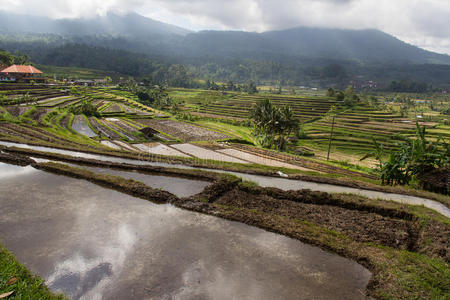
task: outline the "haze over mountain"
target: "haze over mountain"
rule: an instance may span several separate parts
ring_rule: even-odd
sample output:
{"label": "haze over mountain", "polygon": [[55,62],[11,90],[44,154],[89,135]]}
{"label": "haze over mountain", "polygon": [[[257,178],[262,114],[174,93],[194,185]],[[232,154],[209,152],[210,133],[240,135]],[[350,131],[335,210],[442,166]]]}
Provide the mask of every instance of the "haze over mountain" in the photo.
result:
{"label": "haze over mountain", "polygon": [[[119,54],[133,60],[131,53],[139,54],[138,58],[142,60],[142,54],[165,63],[179,63],[193,66],[203,74],[223,81],[231,71],[218,70],[233,64],[235,69],[244,64],[251,65],[270,62],[280,64],[271,68],[269,75],[260,76],[261,70],[252,70],[241,76],[233,76],[235,80],[261,79],[304,78],[307,73],[316,74],[330,71],[319,69],[338,64],[337,73],[326,76],[335,77],[349,75],[366,74],[365,79],[377,79],[388,69],[397,68],[395,74],[402,79],[421,79],[432,82],[434,77],[450,77],[446,66],[450,65],[450,56],[427,51],[406,43],[390,35],[374,29],[358,30],[299,27],[285,30],[271,31],[261,33],[238,31],[217,31],[211,30],[195,32],[182,28],[150,19],[134,13],[120,15],[112,13],[96,17],[72,19],[53,19],[0,12],[0,47],[12,51],[21,51],[28,54],[38,63],[87,67],[80,54],[94,55],[95,51],[99,61],[103,58],[98,47],[126,51]],[[426,77],[417,66],[423,64],[434,65],[439,71],[430,71],[430,66],[426,67]],[[280,71],[272,71],[281,67],[288,69],[297,69],[289,71],[289,75],[279,75]],[[96,51],[87,49],[80,50],[80,45],[96,47]],[[215,64],[214,71],[206,70],[205,64]],[[386,75],[387,81],[395,77]],[[71,51],[74,46],[78,51]]]}
{"label": "haze over mountain", "polygon": [[44,17],[12,14],[4,12],[0,12],[0,32],[5,33],[47,33],[74,36],[105,34],[116,36],[122,35],[126,36],[135,37],[150,36],[155,35],[164,36],[173,34],[180,35],[184,35],[190,32],[189,30],[176,26],[157,21],[147,18],[135,13],[130,13],[123,16],[111,13],[104,16],[100,16],[89,18],[65,19],[52,19]]}
{"label": "haze over mountain", "polygon": [[[414,63],[439,63],[450,64],[450,56],[433,53],[405,43],[392,36],[377,30],[349,30],[301,27],[285,30],[260,33],[233,31],[206,31],[194,32],[172,25],[153,20],[134,13],[120,15],[109,13],[104,16],[74,19],[59,19],[55,20],[43,17],[16,15],[2,12],[0,16],[0,33],[8,34],[23,33],[54,34],[63,36],[67,39],[71,37],[98,36],[116,38],[120,37],[127,39],[127,44],[116,46],[126,50],[145,52],[148,48],[160,54],[167,54],[167,48],[173,55],[204,56],[220,56],[242,58],[254,58],[273,59],[277,56],[298,56],[312,58],[343,59],[364,62],[387,62],[392,61]],[[155,44],[165,44],[161,49],[155,48]]]}

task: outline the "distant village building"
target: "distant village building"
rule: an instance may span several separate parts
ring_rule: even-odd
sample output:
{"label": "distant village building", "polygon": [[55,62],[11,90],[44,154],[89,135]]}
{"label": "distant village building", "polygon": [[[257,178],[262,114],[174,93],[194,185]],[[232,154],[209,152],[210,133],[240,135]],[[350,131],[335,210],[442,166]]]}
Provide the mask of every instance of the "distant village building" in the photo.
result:
{"label": "distant village building", "polygon": [[353,80],[349,83],[356,89],[376,89],[378,86],[377,82],[373,81],[363,81]]}
{"label": "distant village building", "polygon": [[92,80],[82,79],[78,79],[73,82],[73,84],[80,86],[94,86],[95,84],[96,83]]}
{"label": "distant village building", "polygon": [[107,80],[105,79],[94,79],[94,84],[98,86],[103,86],[107,84]]}
{"label": "distant village building", "polygon": [[41,83],[45,83],[46,79],[42,76],[43,72],[34,67],[30,65],[12,65],[0,71],[0,81],[17,82],[32,83],[30,82]]}
{"label": "distant village building", "polygon": [[74,86],[75,85],[82,86],[103,86],[107,83],[105,79],[96,79],[92,80],[88,79],[80,79],[73,81]]}

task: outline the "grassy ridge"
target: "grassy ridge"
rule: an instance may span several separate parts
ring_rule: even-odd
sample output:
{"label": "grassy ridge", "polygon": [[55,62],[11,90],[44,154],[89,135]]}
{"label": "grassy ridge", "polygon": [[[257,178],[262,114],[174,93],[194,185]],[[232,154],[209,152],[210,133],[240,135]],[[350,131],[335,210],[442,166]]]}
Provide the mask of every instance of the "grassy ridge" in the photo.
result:
{"label": "grassy ridge", "polygon": [[5,293],[14,292],[6,299],[40,299],[44,300],[51,299],[67,299],[62,295],[57,295],[49,291],[42,279],[34,275],[15,259],[14,255],[6,249],[0,244],[0,295]]}

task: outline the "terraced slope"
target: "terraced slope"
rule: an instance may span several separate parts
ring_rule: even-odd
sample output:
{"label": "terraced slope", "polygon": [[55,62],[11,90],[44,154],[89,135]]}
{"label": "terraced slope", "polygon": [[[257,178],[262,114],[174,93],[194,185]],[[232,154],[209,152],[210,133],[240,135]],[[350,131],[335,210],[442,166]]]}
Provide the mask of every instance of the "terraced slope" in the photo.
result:
{"label": "terraced slope", "polygon": [[[373,140],[383,144],[385,149],[392,149],[397,147],[396,144],[402,136],[407,137],[414,136],[416,128],[415,122],[402,117],[398,114],[374,109],[367,106],[361,105],[337,114],[335,120],[334,130],[332,144],[333,148],[337,150],[364,153],[373,150]],[[314,145],[324,149],[328,146],[332,123],[332,119],[327,117],[305,125],[305,129],[308,135],[311,140],[305,142],[305,144]],[[429,128],[436,126],[436,123],[430,123],[420,122],[420,124]]]}
{"label": "terraced slope", "polygon": [[[329,97],[315,97],[297,96],[275,95],[253,95],[233,93],[232,94],[223,96],[213,100],[203,101],[203,99],[191,99],[187,98],[187,103],[182,109],[195,113],[200,113],[205,115],[229,117],[240,119],[247,119],[252,106],[259,101],[269,98],[276,106],[283,106],[287,105],[292,108],[296,117],[303,121],[310,120],[319,117],[328,112],[332,105],[337,105],[337,101],[333,98]],[[178,98],[183,99],[180,95]]]}

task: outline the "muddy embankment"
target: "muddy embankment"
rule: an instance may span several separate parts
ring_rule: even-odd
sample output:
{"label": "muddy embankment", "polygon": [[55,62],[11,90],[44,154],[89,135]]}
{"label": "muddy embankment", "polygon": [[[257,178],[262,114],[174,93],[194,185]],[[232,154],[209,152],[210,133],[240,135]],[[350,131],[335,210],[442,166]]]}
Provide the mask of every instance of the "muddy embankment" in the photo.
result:
{"label": "muddy embankment", "polygon": [[51,162],[46,163],[33,163],[31,164],[34,168],[60,175],[63,175],[79,179],[84,179],[101,186],[113,189],[130,195],[148,200],[157,203],[166,203],[174,202],[177,197],[166,191],[151,188],[140,182],[130,179],[126,179],[119,177],[106,174],[99,174],[84,169],[68,167],[67,165]]}
{"label": "muddy embankment", "polygon": [[[418,190],[414,190],[402,187],[381,186],[366,182],[343,178],[339,179],[319,176],[295,174],[296,175],[289,175],[289,179],[298,180],[355,188],[388,193],[392,193],[426,198],[431,200],[435,200],[449,207],[450,201],[443,195]],[[251,169],[243,169],[227,164],[218,164],[218,165],[203,163],[189,159],[167,157],[159,155],[154,155],[150,157],[146,157],[138,154],[124,152],[120,153],[99,151],[95,151],[91,149],[87,153],[102,155],[126,159],[130,159],[145,162],[162,162],[174,165],[183,165],[195,168],[201,168],[215,170],[219,170],[244,173],[252,175],[268,176],[280,178],[276,171],[271,171],[252,169],[248,166]],[[93,159],[85,159],[68,155],[15,147],[8,147],[0,144],[0,150],[7,152],[57,160],[76,163],[88,163],[92,165],[105,166],[104,162]],[[124,169],[131,169],[123,164],[117,164],[113,167]],[[80,151],[75,149],[63,147],[56,147],[68,151]],[[32,146],[39,146],[32,143],[31,143]],[[132,168],[137,167],[133,163]]]}
{"label": "muddy embankment", "polygon": [[[200,193],[189,198],[179,198],[168,192],[151,188],[140,182],[115,176],[95,173],[81,168],[77,168],[57,163],[36,163],[31,159],[22,155],[1,153],[0,160],[21,165],[32,164],[35,168],[58,174],[79,178],[135,196],[159,203],[170,203],[188,209],[221,216],[246,223],[253,223],[255,215],[276,216],[289,219],[306,221],[345,235],[359,242],[371,242],[395,248],[416,251],[424,248],[419,238],[427,235],[421,234],[418,219],[405,205],[371,200],[352,195],[334,195],[322,192],[314,192],[309,190],[285,191],[274,188],[263,188],[247,183],[243,184],[240,179],[229,175],[186,169],[178,169],[149,166],[140,166],[83,159],[68,158],[66,161],[85,165],[163,175],[210,181],[213,182]],[[438,238],[438,242],[434,248],[427,244],[427,249],[440,256],[447,257],[448,242]],[[231,216],[228,214],[231,207],[240,213]],[[258,224],[258,226],[273,230],[268,224]],[[438,235],[444,237],[449,228],[440,228],[445,231]],[[244,215],[245,211],[251,211],[251,215]],[[286,234],[285,229],[281,233]]]}
{"label": "muddy embankment", "polygon": [[2,162],[19,166],[27,166],[32,164],[33,162],[34,164],[34,160],[30,159],[29,157],[18,154],[12,154],[1,152],[0,153],[0,162]]}
{"label": "muddy embankment", "polygon": [[[46,153],[28,149],[8,148],[4,148],[5,154],[12,158],[16,156],[29,159],[27,155],[33,156],[33,157],[46,159],[75,164],[82,166],[99,167],[125,171],[137,171],[146,174],[173,176],[190,179],[209,181],[214,181],[223,178],[234,177],[231,175],[214,172],[209,172],[200,170],[192,169],[171,168],[148,165],[134,165],[132,164],[98,160],[71,156],[55,153]],[[0,150],[2,149],[0,145]]]}

